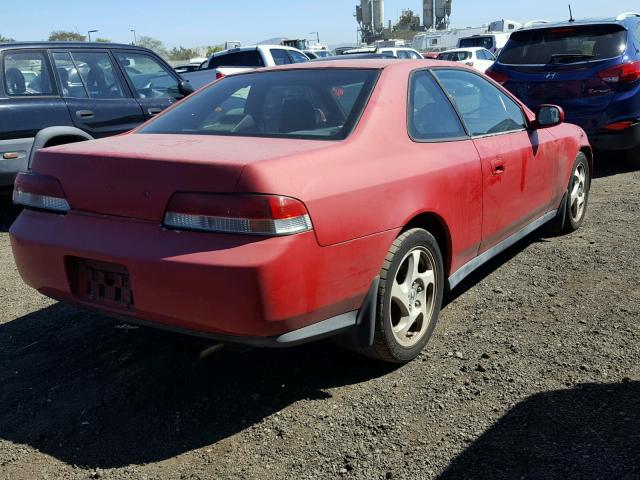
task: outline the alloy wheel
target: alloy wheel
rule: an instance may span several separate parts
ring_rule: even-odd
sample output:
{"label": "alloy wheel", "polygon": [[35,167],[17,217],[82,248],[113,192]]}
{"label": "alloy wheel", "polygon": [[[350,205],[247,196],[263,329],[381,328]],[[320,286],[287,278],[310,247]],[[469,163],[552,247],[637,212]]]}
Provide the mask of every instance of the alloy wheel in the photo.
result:
{"label": "alloy wheel", "polygon": [[390,307],[390,316],[393,335],[398,343],[405,347],[411,347],[419,342],[426,333],[432,319],[436,295],[436,281],[435,262],[431,253],[423,247],[417,247],[409,252],[403,259],[393,280]]}

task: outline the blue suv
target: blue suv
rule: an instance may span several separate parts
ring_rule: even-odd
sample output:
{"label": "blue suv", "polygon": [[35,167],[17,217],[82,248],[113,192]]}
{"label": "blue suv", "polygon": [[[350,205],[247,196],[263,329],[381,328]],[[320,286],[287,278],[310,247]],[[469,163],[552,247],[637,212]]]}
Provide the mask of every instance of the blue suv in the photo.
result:
{"label": "blue suv", "polygon": [[532,109],[541,104],[557,104],[565,109],[566,121],[579,125],[585,130],[594,148],[603,151],[628,150],[640,145],[640,13],[623,13],[616,18],[599,20],[572,21],[554,24],[544,24],[514,32],[495,63],[487,72],[489,76],[506,87]]}

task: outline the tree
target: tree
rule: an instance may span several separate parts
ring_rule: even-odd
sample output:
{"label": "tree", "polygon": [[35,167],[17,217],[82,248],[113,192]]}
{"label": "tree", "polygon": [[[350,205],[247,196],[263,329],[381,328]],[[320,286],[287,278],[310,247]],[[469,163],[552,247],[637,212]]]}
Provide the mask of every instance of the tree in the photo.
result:
{"label": "tree", "polygon": [[192,49],[181,47],[175,48],[175,47],[169,52],[168,56],[170,60],[174,60],[178,61],[185,60],[189,60],[198,56],[196,51]]}
{"label": "tree", "polygon": [[151,50],[162,56],[167,56],[167,51],[164,45],[161,41],[151,37],[147,36],[140,36],[137,40],[137,45]]}
{"label": "tree", "polygon": [[217,45],[215,46],[211,46],[207,48],[206,56],[207,58],[211,56],[212,54],[223,50],[223,46],[221,45]]}
{"label": "tree", "polygon": [[1,33],[0,35],[0,43],[15,42],[15,40],[14,39],[9,37],[4,37]]}
{"label": "tree", "polygon": [[95,39],[95,42],[106,43],[111,43],[112,41],[112,40],[104,38],[101,38],[99,37]]}
{"label": "tree", "polygon": [[52,31],[49,36],[48,41],[86,41],[86,36],[80,34],[76,32],[70,31],[66,31],[58,30],[56,31]]}

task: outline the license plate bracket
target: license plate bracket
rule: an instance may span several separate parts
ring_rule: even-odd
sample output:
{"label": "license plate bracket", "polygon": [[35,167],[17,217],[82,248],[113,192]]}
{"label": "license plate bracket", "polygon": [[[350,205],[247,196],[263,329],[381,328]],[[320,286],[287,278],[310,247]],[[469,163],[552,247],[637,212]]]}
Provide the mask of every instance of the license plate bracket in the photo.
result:
{"label": "license plate bracket", "polygon": [[73,257],[70,262],[71,277],[76,279],[72,283],[75,296],[83,301],[100,305],[111,308],[131,310],[134,306],[133,294],[129,272],[125,266],[117,264]]}

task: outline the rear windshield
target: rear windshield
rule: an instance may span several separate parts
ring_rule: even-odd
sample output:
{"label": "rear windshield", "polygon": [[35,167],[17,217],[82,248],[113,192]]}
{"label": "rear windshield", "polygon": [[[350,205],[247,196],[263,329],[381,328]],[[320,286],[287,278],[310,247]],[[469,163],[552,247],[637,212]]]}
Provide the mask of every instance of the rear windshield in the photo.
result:
{"label": "rear windshield", "polygon": [[510,39],[499,56],[499,61],[504,64],[521,65],[561,64],[613,58],[621,55],[626,47],[627,31],[618,25],[589,25],[587,26],[574,26],[516,32],[511,35]]}
{"label": "rear windshield", "polygon": [[140,130],[138,133],[188,134],[331,139],[345,139],[362,113],[379,74],[378,70],[360,69],[314,69],[310,70],[293,70],[253,73],[229,76],[193,95]]}
{"label": "rear windshield", "polygon": [[217,56],[211,58],[209,62],[209,68],[228,67],[261,67],[265,65],[258,50],[249,50],[247,51],[235,52]]}
{"label": "rear windshield", "polygon": [[448,52],[439,54],[437,58],[438,60],[449,61],[464,61],[470,58],[472,54],[469,52],[462,51],[458,52]]}
{"label": "rear windshield", "polygon": [[481,47],[490,50],[494,47],[494,38],[491,36],[480,36],[476,37],[463,38],[459,40],[459,47],[464,48]]}

